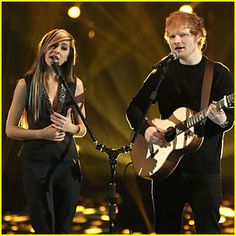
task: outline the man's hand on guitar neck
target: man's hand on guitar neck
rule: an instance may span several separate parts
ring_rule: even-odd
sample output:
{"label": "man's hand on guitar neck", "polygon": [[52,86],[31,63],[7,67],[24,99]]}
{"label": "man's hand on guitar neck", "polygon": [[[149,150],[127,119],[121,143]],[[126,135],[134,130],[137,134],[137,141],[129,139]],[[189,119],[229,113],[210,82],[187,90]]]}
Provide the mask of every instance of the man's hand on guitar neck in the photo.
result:
{"label": "man's hand on guitar neck", "polygon": [[149,126],[146,130],[144,135],[147,142],[149,142],[153,144],[155,144],[161,147],[161,148],[164,147],[170,146],[170,142],[169,144],[165,139],[165,136],[166,130],[161,129],[154,126]]}
{"label": "man's hand on guitar neck", "polygon": [[227,117],[223,109],[222,110],[219,106],[215,105],[218,103],[214,101],[209,105],[207,112],[207,115],[209,119],[210,119],[215,123],[218,125],[221,125],[225,123],[226,121],[227,123]]}

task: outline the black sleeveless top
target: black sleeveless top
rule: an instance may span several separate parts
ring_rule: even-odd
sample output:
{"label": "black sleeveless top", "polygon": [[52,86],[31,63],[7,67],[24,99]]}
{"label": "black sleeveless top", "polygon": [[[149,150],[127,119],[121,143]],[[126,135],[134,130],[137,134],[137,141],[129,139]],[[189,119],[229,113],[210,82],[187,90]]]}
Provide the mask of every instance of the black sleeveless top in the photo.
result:
{"label": "black sleeveless top", "polygon": [[[52,158],[61,161],[69,161],[73,159],[76,160],[78,159],[78,155],[73,137],[73,135],[67,132],[64,140],[59,142],[39,139],[29,140],[25,140],[21,149],[19,156],[27,159],[38,161],[51,161]],[[50,116],[53,111],[47,93],[43,88],[41,103],[41,110],[39,118],[37,121],[34,121],[33,115],[29,105],[29,99],[27,99],[26,109],[28,125],[29,129],[41,129],[46,127],[51,124]],[[55,111],[66,117],[67,111],[70,107],[73,108],[73,104],[70,97],[69,93],[62,83],[60,83],[58,91],[58,103],[57,107]],[[28,97],[31,81],[31,77],[25,77],[28,93]],[[76,84],[74,83],[68,83],[68,87],[74,95]]]}

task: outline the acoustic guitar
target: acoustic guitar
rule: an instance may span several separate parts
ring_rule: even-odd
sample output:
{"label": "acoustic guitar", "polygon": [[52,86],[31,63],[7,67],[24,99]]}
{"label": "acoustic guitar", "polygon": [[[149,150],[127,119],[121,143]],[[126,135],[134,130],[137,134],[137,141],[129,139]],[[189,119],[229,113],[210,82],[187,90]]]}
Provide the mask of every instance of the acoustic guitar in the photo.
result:
{"label": "acoustic guitar", "polygon": [[[160,119],[155,119],[151,120],[151,124],[162,129],[167,130],[165,137],[168,142],[170,142],[170,146],[165,147],[161,148],[160,146],[153,144],[147,142],[145,138],[141,134],[137,134],[136,138],[133,144],[132,149],[130,153],[132,161],[133,166],[138,175],[145,178],[162,180],[170,175],[174,170],[177,166],[184,154],[197,150],[201,145],[203,141],[203,137],[198,137],[194,132],[194,125],[199,124],[204,124],[207,117],[207,108],[204,109],[197,113],[185,107],[182,107],[175,110],[169,118],[164,120]],[[234,94],[231,94],[218,101],[216,105],[220,108],[231,108],[234,101]]]}

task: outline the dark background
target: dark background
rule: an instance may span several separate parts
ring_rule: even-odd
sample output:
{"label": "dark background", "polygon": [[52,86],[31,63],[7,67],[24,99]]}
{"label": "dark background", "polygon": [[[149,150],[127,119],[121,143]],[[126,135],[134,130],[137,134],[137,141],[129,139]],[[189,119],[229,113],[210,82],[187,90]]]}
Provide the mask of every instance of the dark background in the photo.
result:
{"label": "dark background", "polygon": [[[78,63],[76,67],[76,73],[82,80],[86,89],[86,106],[87,120],[98,141],[110,147],[117,148],[129,143],[130,137],[132,132],[126,120],[125,114],[129,103],[150,71],[153,64],[169,53],[169,49],[163,38],[165,18],[171,12],[179,9],[183,3],[175,2],[131,3],[127,2],[121,3],[87,2],[79,3],[81,8],[81,16],[77,19],[70,19],[67,15],[67,9],[75,3],[53,2],[36,3],[18,2],[12,3],[2,2],[2,127],[3,131],[2,138],[2,176],[3,180],[2,203],[3,212],[25,211],[26,205],[22,182],[21,160],[16,156],[22,142],[8,139],[5,135],[5,123],[16,82],[30,66],[35,55],[37,44],[45,33],[55,28],[64,28],[73,34],[77,43],[78,53]],[[205,24],[208,34],[205,54],[212,59],[222,62],[230,68],[233,78],[234,72],[234,4],[229,2],[219,2],[205,3],[196,2],[192,4],[196,13],[205,19]],[[88,133],[84,138],[75,140],[80,146],[81,161],[83,174],[83,182],[81,194],[82,199],[87,197],[98,200],[108,201],[108,183],[110,179],[110,167],[107,155],[96,150]],[[141,197],[141,193],[149,195],[149,182],[138,179],[131,166],[127,169],[126,178],[123,177],[126,164],[130,162],[130,154],[121,154],[117,160],[116,173],[117,191],[119,195],[120,206],[128,195],[132,206],[130,211],[142,215],[145,225],[149,225],[144,208],[144,204]],[[234,164],[233,129],[226,133],[224,141],[224,150],[222,162],[223,184],[223,198],[233,197]],[[87,34],[91,31],[95,32],[94,38],[90,39]],[[158,115],[155,110],[150,110],[153,114]]]}

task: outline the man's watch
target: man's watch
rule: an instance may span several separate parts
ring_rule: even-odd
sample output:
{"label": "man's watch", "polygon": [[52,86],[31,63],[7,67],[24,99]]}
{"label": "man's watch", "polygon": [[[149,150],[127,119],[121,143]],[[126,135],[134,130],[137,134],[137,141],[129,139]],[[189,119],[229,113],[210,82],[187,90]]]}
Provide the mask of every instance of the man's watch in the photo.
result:
{"label": "man's watch", "polygon": [[227,119],[225,122],[220,125],[222,129],[223,128],[226,128],[227,127],[229,123]]}

